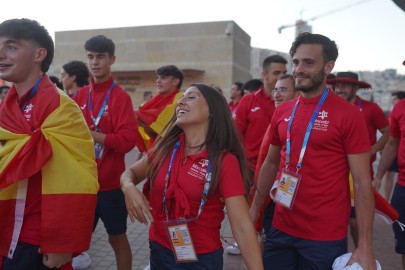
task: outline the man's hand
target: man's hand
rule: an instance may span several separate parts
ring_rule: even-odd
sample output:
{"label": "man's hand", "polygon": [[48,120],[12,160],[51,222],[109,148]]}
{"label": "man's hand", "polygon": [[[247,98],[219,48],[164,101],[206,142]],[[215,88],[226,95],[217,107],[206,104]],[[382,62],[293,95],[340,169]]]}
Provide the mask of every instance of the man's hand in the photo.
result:
{"label": "man's hand", "polygon": [[362,269],[372,270],[376,270],[377,268],[375,257],[372,250],[368,248],[356,248],[347,264],[348,265],[352,265],[350,264],[356,263],[360,264],[362,267]]}
{"label": "man's hand", "polygon": [[381,186],[381,181],[382,183],[381,179],[377,178],[375,178],[372,182],[372,183],[373,189],[374,187],[377,191],[379,190]]}
{"label": "man's hand", "polygon": [[[45,253],[47,254],[43,254],[43,264],[48,267],[51,268],[59,268],[66,264],[68,262],[72,260],[72,254],[70,253]],[[37,252],[41,253],[40,250]]]}

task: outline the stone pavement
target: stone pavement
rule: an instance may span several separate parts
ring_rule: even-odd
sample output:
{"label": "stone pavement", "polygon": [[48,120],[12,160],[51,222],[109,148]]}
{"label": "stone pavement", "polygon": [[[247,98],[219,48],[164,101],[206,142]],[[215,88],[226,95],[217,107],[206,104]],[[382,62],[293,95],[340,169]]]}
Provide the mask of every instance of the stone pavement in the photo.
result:
{"label": "stone pavement", "polygon": [[[382,265],[382,270],[397,270],[401,269],[401,258],[394,250],[394,244],[393,233],[390,225],[385,222],[382,218],[376,215],[374,225],[374,232],[373,236],[374,246],[374,250],[376,257]],[[93,235],[90,249],[88,252],[92,260],[91,270],[116,270],[114,253],[108,242],[103,224],[100,221]],[[131,223],[129,220],[127,232],[133,255],[133,270],[142,270],[148,263],[149,258],[148,235],[148,226],[138,223]],[[229,255],[224,253],[224,270],[243,270],[247,269],[240,255]],[[224,248],[233,243],[232,232],[226,215],[222,225],[221,233]],[[128,154],[126,159],[127,165],[132,163],[136,154],[134,150]],[[354,248],[350,240],[349,243],[349,249],[352,250]]]}

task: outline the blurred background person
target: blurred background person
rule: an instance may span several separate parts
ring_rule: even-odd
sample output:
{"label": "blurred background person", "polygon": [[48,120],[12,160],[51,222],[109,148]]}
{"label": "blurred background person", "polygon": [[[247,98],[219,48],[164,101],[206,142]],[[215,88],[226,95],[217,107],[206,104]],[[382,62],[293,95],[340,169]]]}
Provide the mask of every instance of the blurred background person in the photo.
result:
{"label": "blurred background person", "polygon": [[332,73],[331,73],[327,75],[326,86],[334,92],[335,92],[335,83],[334,79],[337,77]]}
{"label": "blurred background person", "polygon": [[75,98],[78,89],[85,86],[89,84],[89,80],[90,74],[88,69],[85,63],[81,61],[74,60],[67,63],[62,66],[60,83],[61,82],[64,89],[70,97]]}
{"label": "blurred background person", "polygon": [[5,85],[1,85],[3,86],[0,86],[0,103],[1,103],[3,99],[4,99],[8,92],[10,88],[10,86]]}
{"label": "blurred background person", "polygon": [[252,79],[245,82],[245,83],[242,88],[243,88],[244,94],[245,95],[247,95],[258,90],[263,87],[263,83],[262,80],[258,79]]}
{"label": "blurred background person", "polygon": [[228,104],[230,109],[233,116],[234,118],[235,112],[239,103],[240,99],[244,96],[243,83],[239,82],[234,82],[231,87],[230,92],[230,97],[231,101]]}
{"label": "blurred background person", "polygon": [[[386,173],[383,182],[384,180],[384,185],[383,196],[384,196],[386,200],[390,201],[390,200],[392,193],[394,181],[394,179],[398,172],[399,172],[397,156],[388,169]],[[405,91],[397,91],[392,93],[392,103],[393,107],[401,100],[405,97]],[[390,121],[391,123],[391,111],[388,118],[389,123]]]}
{"label": "blurred background person", "polygon": [[52,75],[48,77],[50,78],[50,79],[57,87],[58,88],[62,90],[63,90],[63,85],[59,82],[59,78],[53,75]]}

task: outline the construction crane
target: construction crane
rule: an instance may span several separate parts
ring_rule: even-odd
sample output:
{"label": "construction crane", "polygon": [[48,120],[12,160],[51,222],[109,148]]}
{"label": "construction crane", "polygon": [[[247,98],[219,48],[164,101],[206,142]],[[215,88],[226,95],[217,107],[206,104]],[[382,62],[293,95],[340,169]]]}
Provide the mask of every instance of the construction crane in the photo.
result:
{"label": "construction crane", "polygon": [[308,22],[313,21],[321,17],[322,17],[339,12],[344,10],[361,4],[367,2],[372,1],[370,0],[363,0],[340,8],[329,11],[320,15],[315,16],[307,20],[297,20],[295,24],[285,25],[280,26],[278,29],[279,34],[281,34],[282,30],[292,27],[296,26],[296,35],[298,35],[303,32],[312,32],[312,28],[308,23]]}

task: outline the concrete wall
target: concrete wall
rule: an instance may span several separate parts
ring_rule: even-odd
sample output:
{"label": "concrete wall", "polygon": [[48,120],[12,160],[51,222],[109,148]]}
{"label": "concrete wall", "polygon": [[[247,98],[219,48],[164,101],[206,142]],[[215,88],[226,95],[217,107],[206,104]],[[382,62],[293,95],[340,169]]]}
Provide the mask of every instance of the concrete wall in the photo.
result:
{"label": "concrete wall", "polygon": [[162,65],[174,64],[184,71],[185,77],[182,89],[186,89],[191,83],[198,82],[219,85],[224,91],[225,96],[229,99],[229,89],[234,81],[245,81],[251,78],[251,55],[250,36],[245,32],[233,21],[223,21],[221,22],[213,22],[167,25],[84,30],[76,31],[63,31],[55,33],[55,56],[50,73],[59,76],[62,64],[72,60],[81,60],[86,62],[86,57],[84,47],[86,40],[95,35],[102,34],[112,39],[116,46],[116,61],[112,68],[113,73],[117,80],[130,94],[136,109],[142,101],[143,93],[146,89],[155,91],[155,70]]}
{"label": "concrete wall", "polygon": [[261,79],[262,65],[263,62],[265,58],[271,55],[280,55],[284,57],[288,62],[287,67],[287,73],[291,74],[292,70],[292,61],[290,55],[287,53],[280,52],[272,50],[266,49],[256,48],[252,48],[251,51],[251,68],[250,72],[253,78],[257,79]]}

